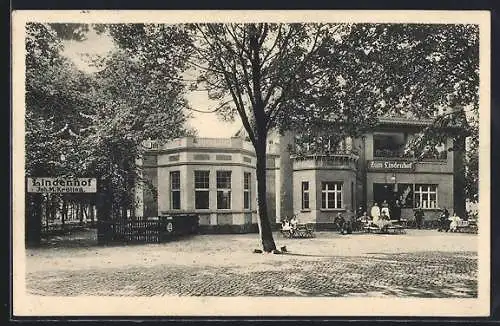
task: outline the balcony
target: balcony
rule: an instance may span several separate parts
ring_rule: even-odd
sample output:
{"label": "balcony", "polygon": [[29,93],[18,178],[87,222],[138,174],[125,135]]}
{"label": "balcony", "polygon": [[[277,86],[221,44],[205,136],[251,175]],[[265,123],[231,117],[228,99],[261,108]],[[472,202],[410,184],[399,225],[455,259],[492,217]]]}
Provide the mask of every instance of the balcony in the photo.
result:
{"label": "balcony", "polygon": [[213,138],[191,137],[185,137],[183,138],[179,138],[163,144],[153,141],[147,141],[143,143],[144,148],[150,150],[167,150],[189,148],[201,148],[224,149],[242,149],[247,150],[253,152],[253,147],[251,143],[247,142],[240,138],[235,137],[231,138]]}
{"label": "balcony", "polygon": [[359,158],[358,152],[352,151],[347,151],[324,154],[315,154],[295,155],[291,156],[294,163],[294,169],[313,168],[341,168],[356,169],[356,164]]}
{"label": "balcony", "polygon": [[403,160],[407,160],[412,159],[422,161],[442,161],[447,160],[447,151],[445,150],[440,151],[436,150],[426,150],[416,153],[413,151],[406,151],[406,152],[398,150],[382,149],[376,149],[374,152],[374,159],[392,159],[396,160],[400,159]]}

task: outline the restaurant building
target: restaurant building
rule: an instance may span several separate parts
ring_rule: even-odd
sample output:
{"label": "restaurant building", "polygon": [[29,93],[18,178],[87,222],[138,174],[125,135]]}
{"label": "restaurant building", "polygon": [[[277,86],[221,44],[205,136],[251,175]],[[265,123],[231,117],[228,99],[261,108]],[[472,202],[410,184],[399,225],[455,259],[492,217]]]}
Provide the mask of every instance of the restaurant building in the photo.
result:
{"label": "restaurant building", "polygon": [[[296,135],[272,135],[269,139],[267,161],[267,198],[269,218],[274,222],[280,223],[281,217],[297,214],[300,221],[315,223],[318,229],[332,228],[334,218],[338,212],[357,211],[360,207],[367,212],[375,201],[380,205],[385,199],[392,206],[397,198],[402,204],[402,218],[413,219],[413,209],[418,206],[424,210],[426,220],[437,219],[440,210],[446,207],[451,212],[456,211],[459,216],[464,216],[465,208],[463,152],[447,150],[454,146],[452,137],[447,138],[440,144],[426,147],[423,151],[416,153],[408,149],[408,145],[432,120],[381,117],[377,126],[373,131],[358,138],[345,138],[334,151],[321,155],[314,153],[299,156],[291,153]],[[142,161],[144,177],[151,181],[151,191],[144,187],[138,188],[138,216],[152,216],[180,212],[194,212],[199,214],[201,230],[219,232],[255,232],[257,221],[255,155],[251,143],[245,140],[244,132],[240,132],[231,138],[224,139],[186,137],[160,146],[148,144],[149,149]]]}

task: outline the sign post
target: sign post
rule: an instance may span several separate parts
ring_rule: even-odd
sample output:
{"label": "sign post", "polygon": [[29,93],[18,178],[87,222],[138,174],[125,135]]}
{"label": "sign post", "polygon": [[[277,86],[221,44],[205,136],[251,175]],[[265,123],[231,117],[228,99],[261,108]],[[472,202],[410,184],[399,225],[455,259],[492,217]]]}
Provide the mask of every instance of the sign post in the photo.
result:
{"label": "sign post", "polygon": [[40,178],[28,178],[27,183],[27,192],[32,193],[96,193],[97,189],[97,182],[96,178],[77,178],[55,177],[42,177]]}

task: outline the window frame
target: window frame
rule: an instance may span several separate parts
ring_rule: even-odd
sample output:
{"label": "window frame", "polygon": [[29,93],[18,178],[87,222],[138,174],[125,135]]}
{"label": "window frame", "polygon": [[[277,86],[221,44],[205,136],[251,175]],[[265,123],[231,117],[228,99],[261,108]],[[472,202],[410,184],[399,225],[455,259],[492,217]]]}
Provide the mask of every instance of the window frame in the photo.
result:
{"label": "window frame", "polygon": [[[301,184],[301,196],[302,194],[301,201],[301,209],[304,210],[310,210],[310,194],[309,181],[302,181]],[[307,188],[306,190],[304,186],[308,187]]]}
{"label": "window frame", "polygon": [[[423,209],[439,209],[438,192],[438,184],[414,184],[414,208],[419,207]],[[435,195],[435,203],[434,207],[430,207],[431,201],[431,195]],[[423,195],[426,195],[427,199],[425,202],[423,199]],[[422,204],[427,201],[426,207]],[[419,206],[416,206],[418,202]],[[426,189],[423,188],[426,187]]]}
{"label": "window frame", "polygon": [[[217,210],[230,210],[232,206],[232,194],[231,196],[232,188],[232,170],[217,170],[216,173],[216,206]],[[219,194],[225,195],[229,196],[224,199],[220,201]],[[219,185],[221,183],[225,183],[224,187]],[[223,208],[222,203],[227,203]],[[219,174],[227,174],[224,176]],[[219,180],[224,178],[226,180]],[[229,184],[228,181],[229,178]]]}
{"label": "window frame", "polygon": [[251,184],[252,176],[251,172],[244,172],[243,177],[244,178],[243,183],[243,209],[245,209],[250,210],[252,205],[251,204]]}
{"label": "window frame", "polygon": [[[173,210],[180,210],[181,208],[181,193],[180,176],[180,172],[181,171],[178,170],[174,171],[170,171],[169,175],[170,179],[170,208]],[[178,207],[174,207],[174,202],[175,204],[174,197],[174,193],[176,193],[178,197]],[[175,175],[177,183],[175,185],[177,187],[174,187],[174,177]]]}
{"label": "window frame", "polygon": [[[205,210],[210,209],[210,170],[195,170],[194,173],[194,190],[195,194],[194,199],[194,205],[196,210]],[[200,193],[206,193],[207,195],[207,207],[199,207],[197,206],[198,202],[198,194],[202,194]],[[208,180],[197,181],[197,174],[201,174],[199,173],[207,173],[205,174],[207,175],[202,177],[207,179]],[[202,185],[205,186],[205,182],[207,187],[200,187],[200,184],[204,184]]]}
{"label": "window frame", "polygon": [[[344,196],[343,192],[344,190],[344,186],[343,182],[335,181],[322,181],[321,184],[321,210],[342,210],[344,206]],[[334,207],[330,207],[329,202],[329,194],[333,194],[334,198]],[[338,200],[338,195],[340,195],[340,207],[337,206]],[[333,185],[333,189],[329,189],[331,185]]]}

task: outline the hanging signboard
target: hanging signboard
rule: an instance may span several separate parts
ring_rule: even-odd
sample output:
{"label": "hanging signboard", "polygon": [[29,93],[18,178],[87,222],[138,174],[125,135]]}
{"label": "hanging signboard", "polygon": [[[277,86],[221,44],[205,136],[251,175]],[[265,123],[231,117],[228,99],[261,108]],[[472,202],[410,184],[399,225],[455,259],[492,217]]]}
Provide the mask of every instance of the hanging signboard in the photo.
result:
{"label": "hanging signboard", "polygon": [[414,171],[415,167],[415,162],[409,161],[401,161],[377,160],[368,161],[368,170],[373,171],[384,171],[405,172],[409,172]]}
{"label": "hanging signboard", "polygon": [[31,193],[96,193],[97,187],[97,183],[96,178],[61,178],[63,177],[55,178],[46,177],[42,178],[28,178],[27,187],[27,191]]}

